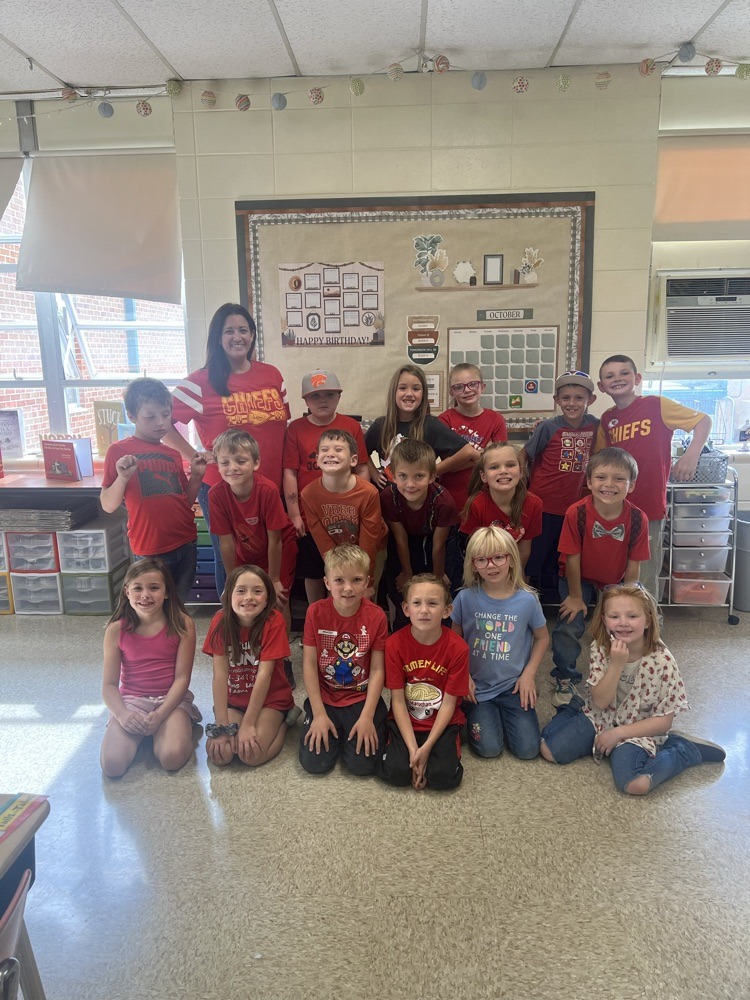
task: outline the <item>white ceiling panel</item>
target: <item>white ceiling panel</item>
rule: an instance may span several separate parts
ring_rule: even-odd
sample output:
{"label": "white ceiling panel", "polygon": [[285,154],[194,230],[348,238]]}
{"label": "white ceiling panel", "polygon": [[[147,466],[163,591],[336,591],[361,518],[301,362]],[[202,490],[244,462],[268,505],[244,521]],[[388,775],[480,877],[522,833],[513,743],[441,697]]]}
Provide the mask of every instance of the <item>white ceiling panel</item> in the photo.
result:
{"label": "white ceiling panel", "polygon": [[181,0],[178,6],[173,0],[120,0],[122,6],[176,70],[177,74],[186,79],[230,79],[256,77],[287,76],[294,71],[267,0],[208,0]]}
{"label": "white ceiling panel", "polygon": [[162,61],[131,25],[108,0],[83,0],[62,4],[57,0],[32,0],[32,2],[3,4],[2,21],[2,34],[57,76],[75,86],[136,86],[164,82],[166,69]]}
{"label": "white ceiling panel", "polygon": [[577,65],[638,62],[647,57],[655,58],[675,51],[683,41],[689,40],[721,6],[720,0],[625,0],[625,4],[612,0],[583,0],[555,58],[555,65]]}
{"label": "white ceiling panel", "polygon": [[[403,60],[418,48],[421,4],[418,0],[380,0],[376,3],[359,3],[348,0],[320,0],[300,4],[297,0],[276,0],[276,6],[303,75],[332,75],[354,73],[371,73],[381,71],[394,61]],[[405,69],[414,69],[417,62],[413,60],[405,64]]]}
{"label": "white ceiling panel", "polygon": [[573,0],[529,0],[521,5],[515,0],[467,0],[459,5],[453,0],[429,0],[425,49],[429,54],[444,52],[455,66],[466,69],[519,69],[545,66],[563,31],[573,5]]}
{"label": "white ceiling panel", "polygon": [[58,81],[51,77],[38,66],[30,69],[26,58],[11,47],[0,41],[0,93],[43,91],[60,87]]}
{"label": "white ceiling panel", "polygon": [[696,48],[700,52],[738,62],[750,62],[750,0],[734,0],[696,40]]}

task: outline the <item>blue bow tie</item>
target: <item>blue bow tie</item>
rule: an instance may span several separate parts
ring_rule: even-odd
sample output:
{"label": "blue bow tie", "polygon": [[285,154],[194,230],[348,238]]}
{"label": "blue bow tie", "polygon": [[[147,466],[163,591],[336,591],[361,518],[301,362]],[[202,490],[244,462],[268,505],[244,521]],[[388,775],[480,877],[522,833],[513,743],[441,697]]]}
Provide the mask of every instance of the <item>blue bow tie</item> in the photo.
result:
{"label": "blue bow tie", "polygon": [[611,537],[619,541],[623,541],[625,537],[625,526],[620,524],[609,530],[604,528],[598,521],[594,521],[592,534],[594,539],[606,536]]}

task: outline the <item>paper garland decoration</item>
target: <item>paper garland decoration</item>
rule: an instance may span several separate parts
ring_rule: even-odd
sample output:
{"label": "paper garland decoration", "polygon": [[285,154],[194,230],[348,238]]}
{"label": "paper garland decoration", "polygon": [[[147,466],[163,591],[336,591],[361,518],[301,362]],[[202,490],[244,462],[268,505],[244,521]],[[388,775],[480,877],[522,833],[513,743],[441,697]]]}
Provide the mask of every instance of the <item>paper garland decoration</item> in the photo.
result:
{"label": "paper garland decoration", "polygon": [[401,81],[404,75],[404,70],[400,63],[393,63],[388,67],[387,72],[388,79],[393,83]]}
{"label": "paper garland decoration", "polygon": [[524,76],[519,76],[514,79],[513,84],[513,89],[516,94],[521,94],[527,92],[529,85],[529,80]]}
{"label": "paper garland decoration", "polygon": [[433,59],[433,66],[434,70],[438,75],[442,75],[449,71],[450,67],[450,63],[448,57],[443,54],[438,54]]}
{"label": "paper garland decoration", "polygon": [[283,111],[287,106],[287,99],[285,95],[278,92],[272,95],[271,103],[274,110]]}
{"label": "paper garland decoration", "polygon": [[61,92],[61,98],[71,103],[76,101],[78,96],[76,91],[72,88],[68,87],[64,87]]}
{"label": "paper garland decoration", "polygon": [[723,65],[722,59],[717,58],[710,58],[706,63],[704,69],[707,76],[716,76],[721,72]]}
{"label": "paper garland decoration", "polygon": [[179,95],[182,89],[182,85],[181,81],[174,79],[169,79],[166,84],[166,92],[168,97],[173,98]]}
{"label": "paper garland decoration", "polygon": [[114,108],[110,103],[106,102],[101,102],[98,106],[97,110],[100,116],[106,119],[112,118],[114,114]]}
{"label": "paper garland decoration", "polygon": [[473,89],[480,91],[484,89],[487,83],[487,78],[484,72],[479,71],[474,73],[471,80],[471,85]]}
{"label": "paper garland decoration", "polygon": [[202,105],[207,108],[211,108],[215,107],[216,103],[216,97],[215,93],[209,90],[206,90],[202,92],[200,100]]}
{"label": "paper garland decoration", "polygon": [[639,71],[642,76],[646,77],[652,74],[656,68],[655,60],[651,58],[646,58],[641,61],[639,68]]}
{"label": "paper garland decoration", "polygon": [[740,80],[744,81],[750,79],[750,64],[739,64],[736,69],[735,76]]}
{"label": "paper garland decoration", "polygon": [[314,105],[319,105],[323,103],[324,97],[323,90],[319,87],[314,87],[309,90],[309,98],[310,102]]}
{"label": "paper garland decoration", "polygon": [[243,94],[236,97],[235,104],[237,111],[247,111],[251,106],[251,102],[249,96]]}
{"label": "paper garland decoration", "polygon": [[148,101],[143,100],[136,103],[136,111],[138,115],[145,118],[152,114],[152,107]]}
{"label": "paper garland decoration", "polygon": [[557,77],[556,88],[559,92],[564,93],[569,89],[572,83],[572,77],[567,74],[561,74]]}
{"label": "paper garland decoration", "polygon": [[681,63],[688,63],[693,59],[696,53],[695,46],[690,42],[686,42],[681,45],[678,51],[678,58]]}
{"label": "paper garland decoration", "polygon": [[349,89],[352,96],[359,97],[364,93],[365,87],[363,80],[360,78],[352,78],[349,85]]}
{"label": "paper garland decoration", "polygon": [[596,74],[594,82],[598,90],[606,90],[611,82],[611,74],[606,71]]}

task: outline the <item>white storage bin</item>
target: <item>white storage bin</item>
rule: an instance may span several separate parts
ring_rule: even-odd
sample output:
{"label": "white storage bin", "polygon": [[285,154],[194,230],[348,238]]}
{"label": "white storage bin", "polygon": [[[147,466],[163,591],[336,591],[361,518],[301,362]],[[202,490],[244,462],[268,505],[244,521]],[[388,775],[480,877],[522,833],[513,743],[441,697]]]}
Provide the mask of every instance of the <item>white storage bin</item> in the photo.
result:
{"label": "white storage bin", "polygon": [[88,574],[76,575],[66,574],[62,576],[63,603],[65,614],[72,615],[111,615],[121,590],[123,581],[128,564],[125,563],[110,574]]}
{"label": "white storage bin", "polygon": [[731,502],[722,502],[702,504],[698,503],[683,503],[678,501],[674,503],[675,517],[708,518],[729,517],[732,513],[732,506]]}
{"label": "white storage bin", "polygon": [[673,528],[675,532],[720,532],[729,531],[731,521],[731,517],[704,518],[682,517],[675,517],[673,523]]}
{"label": "white storage bin", "polygon": [[714,503],[731,501],[733,491],[727,487],[714,487],[697,485],[679,489],[679,501],[687,503]]}
{"label": "white storage bin", "polygon": [[719,606],[726,603],[728,591],[731,580],[726,574],[717,572],[700,575],[680,577],[675,574],[672,579],[672,599],[674,603],[679,604],[711,606]]}
{"label": "white storage bin", "polygon": [[60,570],[64,573],[82,573],[87,574],[108,573],[129,559],[129,550],[124,521],[119,518],[99,518],[76,530],[56,532],[60,559]]}
{"label": "white storage bin", "polygon": [[701,548],[684,547],[680,549],[674,548],[672,555],[673,560],[672,567],[674,572],[723,572],[726,567],[729,552],[728,548],[701,549]]}
{"label": "white storage bin", "polygon": [[0,532],[0,572],[7,573],[9,569],[7,553],[6,549],[5,532]]}
{"label": "white storage bin", "polygon": [[13,604],[10,583],[9,575],[5,573],[0,575],[0,614],[5,615],[13,613]]}
{"label": "white storage bin", "polygon": [[63,613],[61,584],[61,574],[10,573],[13,598],[16,614],[23,615],[43,614],[47,615]]}
{"label": "white storage bin", "polygon": [[673,531],[673,543],[675,547],[682,547],[686,546],[695,547],[723,547],[729,545],[730,531],[718,532],[687,532]]}
{"label": "white storage bin", "polygon": [[59,568],[56,542],[54,532],[7,532],[6,538],[8,549],[9,567],[12,572],[30,572],[34,573],[49,572],[57,572]]}

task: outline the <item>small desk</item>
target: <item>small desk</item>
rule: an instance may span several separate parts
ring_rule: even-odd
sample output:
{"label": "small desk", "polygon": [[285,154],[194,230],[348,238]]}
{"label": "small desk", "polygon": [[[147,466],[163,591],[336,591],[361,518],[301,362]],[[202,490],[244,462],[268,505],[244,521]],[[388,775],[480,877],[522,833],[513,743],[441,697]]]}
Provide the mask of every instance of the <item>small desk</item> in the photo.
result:
{"label": "small desk", "polygon": [[[28,868],[35,872],[34,838],[36,832],[49,815],[50,809],[49,802],[44,802],[36,809],[14,830],[0,841],[0,896],[9,898],[5,901],[6,905],[16,888],[21,875]],[[25,1000],[45,1000],[45,994],[34,956],[25,922],[21,926],[17,957],[21,968],[20,973],[21,989]],[[0,793],[0,806],[4,805],[12,796],[6,793]],[[10,884],[6,887],[4,883],[6,875]]]}

